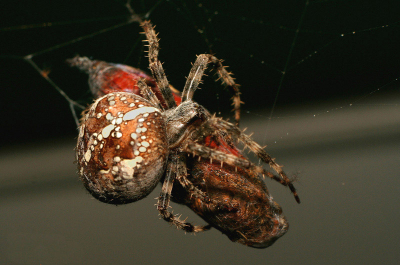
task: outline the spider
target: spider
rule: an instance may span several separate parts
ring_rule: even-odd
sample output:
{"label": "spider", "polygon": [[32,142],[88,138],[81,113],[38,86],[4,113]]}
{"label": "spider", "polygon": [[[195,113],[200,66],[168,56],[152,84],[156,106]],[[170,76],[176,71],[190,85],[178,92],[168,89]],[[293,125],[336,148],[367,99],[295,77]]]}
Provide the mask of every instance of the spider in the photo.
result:
{"label": "spider", "polygon": [[[99,97],[83,114],[77,145],[77,158],[79,175],[88,191],[96,198],[104,202],[114,204],[123,204],[140,200],[153,191],[158,182],[162,181],[162,189],[157,204],[157,208],[162,218],[187,232],[198,232],[207,230],[212,226],[227,234],[230,239],[249,246],[263,248],[269,246],[287,231],[288,225],[279,205],[272,200],[260,175],[269,177],[289,187],[298,202],[299,198],[293,185],[277,163],[255,142],[235,125],[211,115],[207,110],[192,99],[208,64],[212,64],[222,80],[234,92],[233,101],[236,125],[240,118],[240,94],[238,86],[222,64],[215,56],[208,54],[200,54],[192,67],[181,96],[168,82],[158,56],[159,49],[157,35],[150,21],[144,21],[141,25],[145,32],[149,46],[149,67],[156,82],[156,85],[139,72],[135,72],[137,79],[135,84],[141,91],[125,92],[123,88],[100,92]],[[187,205],[210,224],[205,226],[193,225],[172,214],[168,209],[171,197],[174,201]],[[252,163],[239,152],[235,144],[237,140],[241,141],[264,162],[276,171],[277,176]],[[87,63],[76,57],[69,63],[82,66],[90,73],[102,74],[109,68]]]}

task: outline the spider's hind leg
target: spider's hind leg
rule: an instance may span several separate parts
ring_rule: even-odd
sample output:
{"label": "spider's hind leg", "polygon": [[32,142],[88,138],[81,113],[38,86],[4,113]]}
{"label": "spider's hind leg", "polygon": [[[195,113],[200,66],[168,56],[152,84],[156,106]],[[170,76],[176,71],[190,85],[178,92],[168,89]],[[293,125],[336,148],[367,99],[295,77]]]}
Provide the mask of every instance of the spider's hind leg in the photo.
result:
{"label": "spider's hind leg", "polygon": [[212,227],[210,225],[202,226],[196,226],[179,219],[180,218],[168,211],[173,185],[175,178],[179,178],[186,177],[185,175],[182,176],[184,170],[182,170],[182,166],[186,166],[182,162],[182,157],[175,155],[170,155],[168,163],[168,167],[160,196],[158,200],[157,208],[160,213],[161,217],[168,222],[183,230],[187,232],[199,232],[208,230]]}

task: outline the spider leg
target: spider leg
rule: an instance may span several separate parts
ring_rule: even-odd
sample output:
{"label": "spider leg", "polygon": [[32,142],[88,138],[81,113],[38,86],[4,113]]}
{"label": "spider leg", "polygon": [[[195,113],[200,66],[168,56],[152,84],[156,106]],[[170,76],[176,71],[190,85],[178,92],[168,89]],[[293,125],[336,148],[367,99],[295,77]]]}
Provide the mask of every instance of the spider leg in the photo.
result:
{"label": "spider leg", "polygon": [[249,169],[259,174],[265,175],[277,181],[283,185],[289,187],[297,202],[300,203],[300,199],[294,186],[278,164],[264,151],[260,145],[259,145],[248,136],[243,133],[234,125],[221,119],[212,117],[209,120],[202,124],[199,130],[203,135],[210,135],[214,133],[216,129],[221,131],[225,131],[236,136],[248,146],[252,152],[253,152],[264,162],[269,164],[279,175],[275,175],[267,171],[261,167],[257,166],[246,159],[242,158],[213,149],[201,145],[193,142],[188,142],[185,148],[185,151],[194,153],[199,156],[218,160],[233,166]]}
{"label": "spider leg", "polygon": [[[194,196],[201,199],[201,200],[206,203],[210,203],[214,204],[208,206],[215,208],[213,209],[224,208],[224,205],[223,205],[218,201],[212,199],[204,192],[198,188],[186,177],[187,175],[186,160],[184,156],[182,156],[178,163],[177,174],[176,178],[183,187],[190,192],[191,196]],[[247,190],[250,194],[253,190]]]}
{"label": "spider leg", "polygon": [[156,96],[151,90],[145,82],[145,79],[141,79],[139,80],[138,80],[137,84],[143,96],[152,103],[160,109],[164,111],[164,109],[162,105]]}
{"label": "spider leg", "polygon": [[[220,155],[218,159],[217,156],[221,154],[227,154],[222,152],[192,142],[193,143],[189,143],[186,150],[191,153],[205,159],[209,159],[212,162],[217,160],[220,161],[219,159],[223,159]],[[253,188],[243,184],[242,182],[238,182],[237,178],[234,179],[236,180],[227,179],[225,180],[229,181],[229,185],[235,187],[237,190],[241,190],[248,194],[254,194],[254,190]],[[216,208],[224,208],[226,207],[219,202],[212,201],[215,206],[216,204]],[[235,162],[230,163],[224,160],[223,162],[231,166],[241,168],[243,168],[233,163]],[[206,153],[211,150],[213,151],[212,155],[209,154],[211,153]],[[249,177],[251,177],[250,174]]]}
{"label": "spider leg", "polygon": [[190,192],[191,196],[194,196],[201,199],[202,200],[206,203],[211,203],[212,201],[215,205],[220,206],[220,203],[208,197],[207,194],[194,185],[187,177],[187,173],[186,160],[185,156],[182,155],[178,161],[177,163],[177,167],[176,178],[183,187]]}
{"label": "spider leg", "polygon": [[235,122],[237,126],[239,124],[240,116],[240,106],[241,102],[240,97],[239,85],[235,83],[234,78],[232,78],[231,74],[226,70],[226,66],[223,66],[221,60],[212,55],[208,54],[202,54],[197,57],[195,62],[192,67],[186,82],[182,95],[182,100],[184,101],[193,99],[193,95],[196,90],[201,82],[201,79],[208,64],[210,63],[213,65],[219,76],[217,80],[222,79],[222,84],[225,84],[234,94],[232,99],[234,108],[235,116]]}
{"label": "spider leg", "polygon": [[153,75],[169,109],[175,107],[176,107],[176,103],[173,97],[168,81],[161,63],[158,59],[159,45],[157,35],[154,30],[154,26],[152,25],[150,21],[144,21],[141,25],[146,35],[147,40],[146,40],[149,44],[148,56],[149,58],[149,67]]}
{"label": "spider leg", "polygon": [[157,207],[160,214],[163,219],[175,225],[179,228],[187,232],[199,232],[209,230],[211,226],[210,225],[202,226],[195,226],[190,223],[181,220],[170,212],[168,211],[173,185],[175,178],[183,178],[178,174],[183,174],[184,170],[182,168],[182,164],[178,161],[182,161],[181,157],[172,154],[169,158],[167,170],[164,183],[163,184],[161,193],[159,198]]}
{"label": "spider leg", "polygon": [[286,175],[281,166],[278,165],[275,161],[275,159],[270,156],[258,143],[251,139],[251,137],[245,134],[236,126],[220,118],[214,118],[209,119],[206,123],[211,125],[215,128],[227,131],[229,135],[234,135],[239,138],[239,140],[243,142],[246,146],[264,162],[268,164],[272,168],[279,174],[280,178],[278,181],[286,186],[288,186],[295,197],[297,202],[300,203],[299,197],[298,196],[296,190],[290,180]]}
{"label": "spider leg", "polygon": [[[207,195],[193,184],[187,177],[186,163],[178,163],[177,173],[176,177],[179,182],[185,189],[189,191],[191,195],[201,198],[204,202],[209,203],[212,201]],[[214,203],[218,204],[217,202]]]}

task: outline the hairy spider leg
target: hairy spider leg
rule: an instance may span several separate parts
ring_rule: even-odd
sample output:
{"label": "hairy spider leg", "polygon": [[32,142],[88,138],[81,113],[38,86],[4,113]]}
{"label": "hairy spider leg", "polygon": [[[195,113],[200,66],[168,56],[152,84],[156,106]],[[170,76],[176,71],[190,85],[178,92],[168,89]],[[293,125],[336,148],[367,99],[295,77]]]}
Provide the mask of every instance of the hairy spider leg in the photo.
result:
{"label": "hairy spider leg", "polygon": [[258,143],[251,139],[251,137],[245,134],[232,124],[219,118],[214,118],[207,121],[207,123],[211,124],[220,129],[225,129],[228,133],[232,135],[236,135],[246,146],[264,162],[268,164],[272,168],[279,174],[280,178],[277,179],[274,177],[275,180],[279,182],[283,185],[289,187],[295,198],[298,203],[301,203],[295,188],[290,180],[286,175],[281,166],[276,163],[274,158],[271,157]]}
{"label": "hairy spider leg", "polygon": [[151,90],[147,84],[146,85],[145,79],[139,79],[137,83],[138,86],[143,96],[152,103],[156,106],[163,111],[165,110],[164,108],[156,96]]}
{"label": "hairy spider leg", "polygon": [[209,62],[217,72],[219,77],[217,80],[221,79],[222,83],[229,87],[234,94],[232,98],[233,102],[232,104],[234,107],[233,111],[235,112],[235,123],[238,127],[240,119],[240,104],[243,103],[240,99],[240,93],[239,89],[240,85],[236,84],[230,73],[226,70],[226,66],[222,66],[222,61],[210,54],[202,54],[197,57],[195,62],[192,67],[183,90],[182,97],[182,101],[192,100],[194,93],[198,88],[200,83]]}
{"label": "hairy spider leg", "polygon": [[159,45],[159,40],[154,30],[154,26],[152,25],[150,21],[145,21],[140,25],[144,30],[146,36],[149,48],[148,52],[149,62],[149,67],[152,73],[153,77],[154,77],[161,92],[169,109],[177,106],[175,101],[166,76],[163,68],[161,63],[158,59]]}
{"label": "hairy spider leg", "polygon": [[179,179],[186,178],[186,163],[185,158],[183,154],[173,154],[169,156],[167,169],[160,196],[158,200],[158,204],[157,207],[163,219],[173,224],[177,227],[187,232],[200,232],[205,231],[210,229],[212,227],[210,225],[202,226],[196,226],[189,223],[184,220],[180,220],[177,216],[173,215],[168,209],[170,201],[173,184],[175,179]]}
{"label": "hairy spider leg", "polygon": [[289,188],[293,194],[297,202],[300,203],[300,199],[294,186],[290,180],[279,165],[263,149],[259,144],[254,141],[247,135],[241,132],[238,127],[220,118],[213,117],[201,124],[199,130],[204,135],[211,135],[216,133],[216,131],[222,131],[232,135],[236,135],[244,144],[264,162],[270,165],[280,176],[275,175],[268,171],[252,163],[247,158],[242,158],[203,146],[194,142],[189,141],[185,147],[186,151],[190,152],[202,157],[207,158],[215,159],[233,166],[237,166],[242,168],[249,169],[259,174],[265,175],[274,180]]}

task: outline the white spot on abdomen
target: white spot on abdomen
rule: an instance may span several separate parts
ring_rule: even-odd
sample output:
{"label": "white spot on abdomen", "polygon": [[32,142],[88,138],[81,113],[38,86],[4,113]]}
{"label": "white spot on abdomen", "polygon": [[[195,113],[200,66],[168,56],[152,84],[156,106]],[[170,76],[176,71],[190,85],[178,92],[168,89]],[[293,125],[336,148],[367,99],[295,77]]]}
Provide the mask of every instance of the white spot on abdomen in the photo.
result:
{"label": "white spot on abdomen", "polygon": [[134,167],[136,167],[137,163],[141,163],[143,161],[143,157],[139,156],[138,156],[133,159],[125,159],[120,163],[125,165],[127,166]]}
{"label": "white spot on abdomen", "polygon": [[85,161],[88,162],[90,161],[91,155],[91,151],[89,147],[84,156],[85,157]]}
{"label": "white spot on abdomen", "polygon": [[103,128],[102,133],[103,137],[106,138],[110,135],[111,131],[116,127],[114,125],[110,124]]}
{"label": "white spot on abdomen", "polygon": [[123,178],[128,179],[133,179],[134,169],[135,168],[139,166],[138,163],[141,163],[143,160],[144,159],[140,156],[138,156],[133,159],[126,159],[121,161],[120,163],[122,167],[121,168],[124,174],[123,173]]}
{"label": "white spot on abdomen", "polygon": [[140,107],[142,108],[135,109],[128,112],[124,115],[123,119],[124,121],[131,120],[135,119],[138,115],[148,113],[156,112],[160,112],[157,108],[151,107]]}

